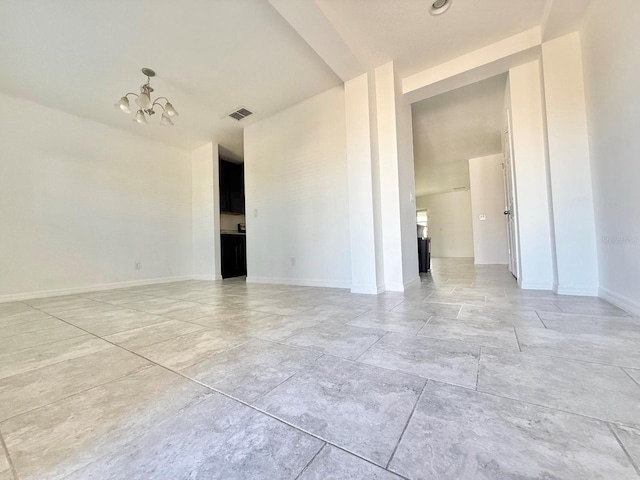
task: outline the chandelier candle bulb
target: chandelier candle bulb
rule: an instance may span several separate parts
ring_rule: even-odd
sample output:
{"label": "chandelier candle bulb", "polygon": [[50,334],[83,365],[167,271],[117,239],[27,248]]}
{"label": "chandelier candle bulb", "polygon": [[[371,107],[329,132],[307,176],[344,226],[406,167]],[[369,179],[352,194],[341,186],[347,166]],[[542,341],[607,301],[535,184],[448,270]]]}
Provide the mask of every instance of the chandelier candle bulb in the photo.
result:
{"label": "chandelier candle bulb", "polygon": [[[129,114],[132,112],[128,96],[132,95],[136,97],[135,104],[139,107],[134,116],[133,120],[140,124],[148,124],[146,116],[150,116],[156,113],[154,109],[156,105],[161,107],[163,111],[160,122],[161,126],[173,126],[174,124],[171,117],[177,117],[178,113],[166,97],[159,97],[152,101],[151,94],[154,90],[150,85],[150,78],[155,76],[155,71],[144,67],[141,72],[147,77],[147,81],[140,88],[140,93],[138,94],[131,92],[120,98],[115,107]],[[164,105],[161,103],[164,99]]]}

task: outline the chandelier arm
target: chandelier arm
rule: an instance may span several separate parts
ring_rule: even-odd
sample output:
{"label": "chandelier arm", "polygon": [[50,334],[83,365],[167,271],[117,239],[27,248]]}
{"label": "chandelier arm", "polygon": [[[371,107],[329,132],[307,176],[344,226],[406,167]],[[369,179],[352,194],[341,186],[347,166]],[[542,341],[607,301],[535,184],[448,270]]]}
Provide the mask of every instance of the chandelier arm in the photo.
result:
{"label": "chandelier arm", "polygon": [[130,95],[134,95],[135,97],[139,97],[139,94],[133,93],[134,92],[130,92],[125,95],[124,96],[124,97],[128,97]]}
{"label": "chandelier arm", "polygon": [[157,104],[163,106],[158,102],[163,99],[164,99],[166,103],[170,101],[165,97],[159,97],[154,100],[153,105]]}

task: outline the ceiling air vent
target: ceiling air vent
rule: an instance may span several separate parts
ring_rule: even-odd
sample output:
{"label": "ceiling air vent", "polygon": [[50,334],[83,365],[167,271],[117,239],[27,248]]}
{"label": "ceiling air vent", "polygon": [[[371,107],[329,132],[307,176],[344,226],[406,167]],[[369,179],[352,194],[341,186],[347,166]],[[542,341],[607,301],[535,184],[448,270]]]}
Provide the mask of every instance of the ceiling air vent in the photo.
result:
{"label": "ceiling air vent", "polygon": [[253,114],[253,112],[252,112],[247,109],[243,107],[242,107],[234,111],[228,115],[230,117],[238,121],[239,121]]}

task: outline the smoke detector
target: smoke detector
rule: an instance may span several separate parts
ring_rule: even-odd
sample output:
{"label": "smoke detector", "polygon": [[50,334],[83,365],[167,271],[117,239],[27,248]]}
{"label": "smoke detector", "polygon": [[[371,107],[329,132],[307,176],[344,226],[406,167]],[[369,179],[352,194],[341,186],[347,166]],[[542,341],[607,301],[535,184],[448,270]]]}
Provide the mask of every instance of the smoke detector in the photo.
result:
{"label": "smoke detector", "polygon": [[449,9],[451,5],[453,0],[435,0],[429,8],[429,13],[434,16],[440,15],[444,13]]}
{"label": "smoke detector", "polygon": [[239,121],[253,114],[253,112],[252,112],[247,109],[243,107],[242,107],[228,114],[228,116],[238,121]]}

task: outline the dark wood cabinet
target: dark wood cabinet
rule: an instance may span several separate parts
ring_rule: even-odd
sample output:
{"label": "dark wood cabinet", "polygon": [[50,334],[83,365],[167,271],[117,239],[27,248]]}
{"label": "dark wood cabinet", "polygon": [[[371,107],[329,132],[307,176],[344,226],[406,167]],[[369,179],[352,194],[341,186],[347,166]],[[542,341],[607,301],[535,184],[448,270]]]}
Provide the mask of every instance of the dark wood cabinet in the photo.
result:
{"label": "dark wood cabinet", "polygon": [[237,234],[221,234],[221,273],[223,278],[227,278],[246,275],[247,271],[246,258],[246,236]]}
{"label": "dark wood cabinet", "polygon": [[244,214],[245,210],[244,185],[244,168],[243,164],[238,164],[220,159],[219,164],[220,205],[220,212],[225,213]]}

